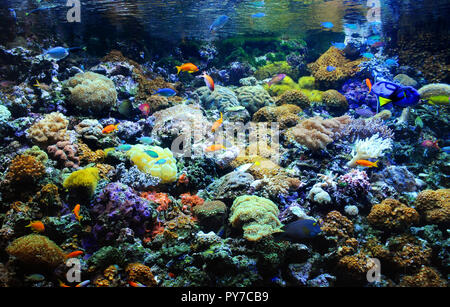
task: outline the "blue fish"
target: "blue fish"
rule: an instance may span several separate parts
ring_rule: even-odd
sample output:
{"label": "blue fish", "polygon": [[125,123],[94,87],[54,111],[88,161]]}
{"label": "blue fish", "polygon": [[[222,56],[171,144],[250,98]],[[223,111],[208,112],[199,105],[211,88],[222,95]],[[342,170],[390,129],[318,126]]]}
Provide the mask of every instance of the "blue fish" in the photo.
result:
{"label": "blue fish", "polygon": [[332,66],[327,66],[327,68],[326,68],[328,72],[331,72],[336,70],[336,67]]}
{"label": "blue fish", "polygon": [[265,2],[263,1],[256,1],[249,4],[255,7],[261,7],[265,5]]}
{"label": "blue fish", "polygon": [[298,220],[290,223],[284,226],[284,231],[281,235],[282,238],[287,238],[296,241],[301,239],[305,239],[314,237],[322,231],[320,223],[315,221],[311,219],[301,219],[303,220]]}
{"label": "blue fish", "polygon": [[359,27],[358,26],[357,24],[344,24],[344,27],[347,28],[354,30],[355,30]]}
{"label": "blue fish", "polygon": [[50,4],[48,5],[44,5],[35,9],[31,10],[30,12],[26,12],[25,15],[27,16],[35,12],[49,9],[55,8],[61,5],[55,4]]}
{"label": "blue fish", "polygon": [[211,32],[215,31],[221,28],[226,24],[229,19],[229,17],[225,15],[220,15],[222,16],[217,17],[211,25],[209,29],[210,33]]}
{"label": "blue fish", "polygon": [[86,50],[86,47],[78,47],[66,48],[58,46],[58,47],[51,48],[45,51],[44,52],[42,55],[47,55],[51,57],[53,59],[60,60],[68,56],[69,55],[69,51],[77,49],[81,49]]}
{"label": "blue fish", "polygon": [[154,158],[158,158],[159,156],[155,151],[149,150],[144,152],[150,156],[150,157]]}
{"label": "blue fish", "polygon": [[363,53],[362,56],[366,58],[369,58],[370,59],[374,57],[374,54],[373,54],[369,52],[365,52],[367,53]]}
{"label": "blue fish", "polygon": [[132,145],[128,144],[123,144],[121,145],[117,147],[116,146],[116,150],[123,151],[127,151],[131,149],[132,147]]}
{"label": "blue fish", "polygon": [[450,146],[448,146],[441,148],[442,150],[443,151],[448,154],[449,152],[450,154]]}
{"label": "blue fish", "polygon": [[162,88],[164,89],[160,89],[154,93],[155,95],[158,94],[161,96],[166,97],[171,97],[176,95],[176,91],[172,90],[174,89],[166,88]]}
{"label": "blue fish", "polygon": [[165,159],[161,159],[159,160],[154,164],[158,165],[161,165],[167,162],[167,160]]}
{"label": "blue fish", "polygon": [[141,137],[137,139],[137,140],[143,144],[151,145],[152,144],[155,142],[153,138],[144,136],[145,137]]}
{"label": "blue fish", "polygon": [[323,22],[322,21],[321,26],[325,28],[330,29],[334,27],[334,24],[331,22]]}
{"label": "blue fish", "polygon": [[333,46],[340,50],[344,49],[346,47],[345,43],[333,42],[332,45]]}
{"label": "blue fish", "polygon": [[397,60],[393,59],[387,59],[385,62],[386,65],[391,66],[398,65],[398,64]]}
{"label": "blue fish", "polygon": [[13,18],[15,22],[17,20],[17,16],[15,10],[13,8],[9,8],[10,14]]}
{"label": "blue fish", "polygon": [[375,35],[371,36],[368,38],[369,40],[380,41],[381,40],[381,36],[379,35]]}
{"label": "blue fish", "polygon": [[259,18],[267,16],[265,14],[265,13],[257,13],[250,16],[253,18]]}

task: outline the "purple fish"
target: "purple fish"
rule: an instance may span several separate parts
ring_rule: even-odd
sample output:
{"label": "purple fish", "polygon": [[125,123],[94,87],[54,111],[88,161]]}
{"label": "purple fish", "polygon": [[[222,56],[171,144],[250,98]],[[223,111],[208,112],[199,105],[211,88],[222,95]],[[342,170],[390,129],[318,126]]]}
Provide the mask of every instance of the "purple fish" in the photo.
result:
{"label": "purple fish", "polygon": [[279,74],[275,76],[267,83],[269,86],[269,87],[273,84],[281,82],[286,76],[286,74]]}
{"label": "purple fish", "polygon": [[369,109],[367,108],[358,108],[360,109],[355,109],[355,112],[362,117],[365,118],[371,117],[375,115],[376,114]]}

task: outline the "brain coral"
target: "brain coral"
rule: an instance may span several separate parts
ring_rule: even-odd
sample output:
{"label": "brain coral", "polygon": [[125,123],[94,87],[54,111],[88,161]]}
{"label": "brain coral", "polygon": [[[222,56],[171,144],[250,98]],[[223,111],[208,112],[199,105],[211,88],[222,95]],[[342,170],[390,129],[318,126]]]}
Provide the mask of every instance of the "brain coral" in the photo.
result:
{"label": "brain coral", "polygon": [[288,104],[292,104],[300,106],[302,108],[306,108],[310,106],[310,101],[308,97],[302,92],[299,90],[291,90],[293,91],[288,91],[284,93],[280,96],[278,98],[276,101],[276,105],[281,106],[279,105]]}
{"label": "brain coral", "polygon": [[27,131],[27,137],[31,139],[34,143],[41,146],[45,146],[52,145],[59,141],[63,141],[67,139],[67,127],[69,122],[64,115],[58,112],[52,112],[54,113],[47,114],[44,118],[37,122],[32,125]]}
{"label": "brain coral", "polygon": [[[344,53],[335,47],[332,47],[322,55],[319,58],[316,62],[308,64],[308,66],[318,85],[323,89],[336,88],[343,82],[350,77],[352,77],[361,69],[357,66],[364,60],[360,59],[353,61],[351,61],[345,58]],[[332,66],[336,69],[331,72],[327,70],[327,66]]]}
{"label": "brain coral", "polygon": [[241,106],[244,106],[249,112],[251,114],[255,113],[259,109],[265,106],[269,105],[273,103],[272,99],[266,90],[262,86],[258,85],[256,86],[246,86],[238,88],[235,91],[238,100]]}
{"label": "brain coral", "polygon": [[300,117],[297,114],[303,111],[301,108],[295,105],[289,104],[284,104],[280,106],[267,106],[260,109],[253,115],[253,121],[258,122],[280,122],[280,128],[283,129],[287,127],[291,127],[296,125],[300,121]]}
{"label": "brain coral", "polygon": [[348,108],[348,103],[346,97],[337,91],[335,90],[326,90],[322,95],[322,102],[326,108],[331,110],[334,111],[346,111]]}
{"label": "brain coral", "polygon": [[327,119],[321,118],[323,117],[317,116],[315,117],[304,120],[294,127],[288,129],[284,134],[287,142],[291,143],[296,142],[305,146],[312,150],[318,150],[323,149],[334,140],[336,133],[343,129],[350,120],[350,116],[344,116]]}
{"label": "brain coral", "polygon": [[231,213],[229,221],[233,227],[242,227],[244,233],[243,237],[250,241],[255,241],[259,240],[265,236],[282,231],[281,227],[283,226],[278,218],[279,210],[275,203],[265,198],[248,195],[243,195],[235,199],[231,208]]}
{"label": "brain coral", "polygon": [[431,190],[427,190],[420,192],[416,199],[415,204],[417,210],[425,220],[430,223],[450,223],[450,189],[440,189],[435,191]]}
{"label": "brain coral", "polygon": [[52,241],[45,236],[34,234],[21,237],[13,241],[6,249],[9,254],[15,256],[21,261],[29,265],[40,266],[44,266],[49,268],[53,268],[63,263],[65,259],[65,255],[62,249]]}
{"label": "brain coral", "polygon": [[93,72],[88,72],[84,73],[80,73],[71,78],[67,82],[67,86],[70,92],[69,101],[68,99],[69,104],[82,112],[109,110],[116,104],[117,98],[117,92],[114,84],[111,80],[104,76]]}
{"label": "brain coral", "polygon": [[393,230],[403,230],[415,223],[419,222],[419,216],[418,212],[414,209],[409,207],[394,199],[385,199],[379,204],[374,205],[371,210],[367,218],[370,224],[375,227],[384,230],[392,231]]}
{"label": "brain coral", "polygon": [[240,105],[237,97],[233,91],[225,87],[219,85],[215,85],[215,90],[211,92],[208,87],[205,86],[198,89],[193,93],[194,97],[199,97],[197,99],[204,108],[208,110],[211,109],[216,109],[222,112],[224,112],[226,108],[230,108],[235,107]]}

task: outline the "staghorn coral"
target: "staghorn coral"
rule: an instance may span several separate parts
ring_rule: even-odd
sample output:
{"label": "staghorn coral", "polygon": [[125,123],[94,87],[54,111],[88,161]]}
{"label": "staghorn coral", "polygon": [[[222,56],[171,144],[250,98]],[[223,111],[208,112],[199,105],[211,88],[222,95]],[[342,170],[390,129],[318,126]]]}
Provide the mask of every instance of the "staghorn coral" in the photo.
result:
{"label": "staghorn coral", "polygon": [[371,137],[363,140],[356,140],[355,147],[352,151],[352,159],[346,164],[350,167],[356,167],[356,161],[359,160],[372,158],[373,159],[380,157],[383,153],[384,150],[392,149],[392,140],[388,138],[386,139],[381,138],[377,133]]}
{"label": "staghorn coral", "polygon": [[419,221],[419,216],[418,212],[414,209],[409,207],[394,199],[385,199],[379,204],[374,205],[371,210],[367,218],[370,224],[376,228],[388,231],[397,231],[404,230]]}
{"label": "staghorn coral", "polygon": [[450,222],[450,189],[440,189],[435,191],[431,190],[426,190],[419,193],[417,197],[415,202],[415,206],[417,210],[421,215],[421,216],[427,223],[446,224]]}
{"label": "staghorn coral", "polygon": [[71,168],[79,168],[80,159],[77,155],[78,151],[78,145],[74,144],[69,141],[58,141],[55,145],[51,145],[47,147],[48,154],[50,154],[66,167]]}
{"label": "staghorn coral", "polygon": [[323,149],[336,138],[338,132],[344,128],[344,127],[350,120],[350,116],[344,116],[327,119],[323,119],[320,115],[315,117],[306,119],[297,125],[287,130],[284,135],[285,138],[288,143],[298,143],[307,147],[312,151]]}
{"label": "staghorn coral", "polygon": [[[315,79],[317,84],[323,89],[330,88],[339,88],[341,83],[345,80],[356,75],[356,73],[361,69],[357,66],[364,60],[360,59],[353,61],[348,60],[345,56],[343,51],[341,51],[335,47],[331,47],[315,62],[307,65]],[[333,66],[336,70],[329,72],[327,69],[328,66]]]}
{"label": "staghorn coral", "polygon": [[149,267],[143,264],[139,263],[132,263],[128,264],[125,270],[126,273],[128,278],[128,281],[131,281],[138,282],[148,287],[152,287],[157,285],[157,283],[154,276]]}
{"label": "staghorn coral", "polygon": [[244,86],[236,89],[235,92],[240,105],[246,108],[251,115],[261,108],[271,104],[273,104],[273,100],[267,92],[262,86],[258,85],[256,86]]}
{"label": "staghorn coral", "polygon": [[89,112],[98,112],[104,110],[109,110],[116,105],[117,97],[117,92],[114,84],[111,80],[104,76],[93,72],[88,72],[84,73],[80,73],[71,78],[67,82],[67,86],[70,93],[68,103],[79,111],[84,113]]}
{"label": "staghorn coral", "polygon": [[302,108],[306,108],[310,106],[310,104],[311,104],[309,99],[302,91],[298,90],[292,90],[284,93],[280,96],[278,97],[276,101],[275,100],[276,105],[280,106],[286,104],[291,104],[296,105]]}
{"label": "staghorn coral", "polygon": [[47,114],[44,118],[37,122],[32,125],[27,131],[27,137],[32,140],[32,142],[40,146],[44,146],[45,147],[56,143],[59,141],[65,141],[68,137],[66,133],[67,131],[67,127],[69,122],[64,115],[58,112],[52,112],[54,113]]}
{"label": "staghorn coral", "polygon": [[64,263],[65,257],[63,250],[46,236],[35,234],[24,236],[13,241],[6,249],[7,253],[14,256],[26,264],[39,267],[42,266],[49,268],[54,268],[60,264]]}
{"label": "staghorn coral", "polygon": [[7,173],[6,174],[6,178],[12,181],[17,182],[26,182],[35,181],[43,176],[46,172],[43,163],[32,156],[26,155],[19,155],[12,160]]}
{"label": "staghorn coral", "polygon": [[248,195],[243,195],[235,199],[231,208],[229,221],[233,227],[242,227],[244,233],[243,237],[250,241],[257,241],[268,235],[282,231],[281,229],[282,225],[278,218],[279,211],[275,203],[265,198]]}

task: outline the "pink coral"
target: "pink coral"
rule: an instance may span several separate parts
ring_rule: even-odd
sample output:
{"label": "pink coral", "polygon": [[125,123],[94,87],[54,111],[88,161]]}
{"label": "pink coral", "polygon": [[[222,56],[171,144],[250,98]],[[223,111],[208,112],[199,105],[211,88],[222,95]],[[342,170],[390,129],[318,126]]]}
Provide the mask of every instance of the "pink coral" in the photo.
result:
{"label": "pink coral", "polygon": [[80,160],[77,155],[78,151],[78,146],[75,144],[73,144],[69,141],[59,141],[54,145],[48,146],[47,149],[48,153],[50,154],[59,161],[64,164],[65,167],[72,168],[78,168]]}
{"label": "pink coral", "polygon": [[347,184],[348,187],[359,191],[367,191],[370,189],[370,185],[368,176],[366,172],[364,171],[360,171],[356,169],[352,169],[350,172],[343,175],[338,178],[338,182],[341,183]]}

